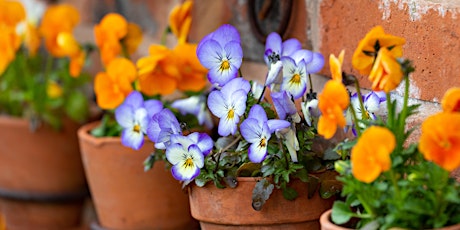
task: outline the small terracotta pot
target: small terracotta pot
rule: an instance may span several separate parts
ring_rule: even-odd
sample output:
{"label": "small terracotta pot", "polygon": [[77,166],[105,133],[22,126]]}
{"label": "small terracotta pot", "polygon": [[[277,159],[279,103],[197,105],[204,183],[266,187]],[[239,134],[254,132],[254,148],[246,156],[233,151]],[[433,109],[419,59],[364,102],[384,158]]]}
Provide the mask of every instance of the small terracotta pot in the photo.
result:
{"label": "small terracotta pot", "polygon": [[89,131],[98,125],[97,121],[83,126],[78,132],[85,170],[99,223],[94,225],[101,229],[198,229],[198,222],[191,217],[187,193],[182,190],[179,182],[173,178],[170,172],[166,170],[163,162],[156,162],[152,170],[144,173],[143,162],[153,150],[153,143],[146,141],[141,149],[137,151],[122,145],[119,137],[109,137],[97,138],[90,135]]}
{"label": "small terracotta pot", "polygon": [[28,121],[24,119],[0,116],[0,156],[1,165],[0,170],[0,192],[2,211],[8,229],[65,229],[80,226],[84,200],[88,197],[88,192],[78,144],[77,132],[79,125],[68,120],[64,120],[62,130],[58,131],[46,125],[40,127],[34,132],[30,131]]}
{"label": "small terracotta pot", "polygon": [[333,199],[322,199],[317,192],[312,198],[308,199],[307,195],[308,191],[307,184],[295,179],[291,185],[300,195],[293,201],[289,201],[284,198],[281,190],[275,189],[260,211],[255,211],[252,207],[252,192],[256,183],[261,178],[247,177],[238,177],[238,185],[235,189],[230,188],[220,189],[210,183],[203,187],[198,187],[193,184],[189,189],[190,205],[192,216],[200,221],[201,229],[205,230],[210,229],[214,230],[223,229],[308,229],[314,230],[319,229],[319,218],[322,213],[332,207]]}
{"label": "small terracotta pot", "polygon": [[[323,213],[320,218],[321,230],[353,230],[353,229],[342,227],[332,223],[331,218],[332,209],[330,209]],[[438,230],[459,230],[460,228],[460,224],[456,224],[456,225],[441,228],[435,229]]]}

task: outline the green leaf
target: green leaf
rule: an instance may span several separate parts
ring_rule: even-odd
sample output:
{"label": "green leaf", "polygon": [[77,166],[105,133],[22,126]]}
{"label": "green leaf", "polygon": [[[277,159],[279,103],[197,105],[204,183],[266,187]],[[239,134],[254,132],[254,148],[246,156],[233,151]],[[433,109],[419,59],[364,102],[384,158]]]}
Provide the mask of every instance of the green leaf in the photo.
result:
{"label": "green leaf", "polygon": [[282,188],[282,192],[285,199],[289,200],[293,200],[297,198],[298,196],[298,192],[294,189],[290,187],[289,187],[285,186],[287,187]]}
{"label": "green leaf", "polygon": [[348,222],[353,216],[354,214],[346,203],[342,201],[335,201],[332,208],[332,212],[331,217],[332,221],[336,224],[344,224]]}
{"label": "green leaf", "polygon": [[65,104],[65,110],[67,115],[72,119],[79,122],[83,122],[88,116],[89,111],[88,110],[89,107],[87,98],[86,97],[83,93],[78,91],[73,91],[69,96],[66,103]]}

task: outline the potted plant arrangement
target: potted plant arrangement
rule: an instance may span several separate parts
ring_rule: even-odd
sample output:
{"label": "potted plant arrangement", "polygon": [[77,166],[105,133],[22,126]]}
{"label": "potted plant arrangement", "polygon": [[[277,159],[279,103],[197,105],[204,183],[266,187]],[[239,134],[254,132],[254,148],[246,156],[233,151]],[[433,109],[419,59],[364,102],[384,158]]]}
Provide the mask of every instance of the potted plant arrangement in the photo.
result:
{"label": "potted plant arrangement", "polygon": [[[262,228],[280,228],[319,229],[319,215],[332,206],[335,194],[340,191],[340,185],[335,179],[336,174],[332,170],[334,161],[341,157],[333,149],[334,145],[332,139],[328,141],[320,137],[317,132],[319,111],[317,105],[316,94],[311,83],[311,74],[318,72],[325,65],[322,54],[303,49],[298,39],[289,39],[283,42],[278,33],[272,33],[267,37],[265,58],[269,71],[263,84],[246,80],[239,69],[242,63],[243,55],[238,31],[232,25],[223,25],[215,31],[204,37],[198,45],[196,55],[203,66],[208,69],[207,75],[211,88],[202,94],[175,101],[171,106],[154,115],[149,121],[146,131],[149,138],[155,143],[156,151],[146,162],[147,167],[159,159],[166,160],[174,177],[188,189],[192,216],[198,220],[202,229]],[[187,129],[188,125],[181,122],[175,115],[176,110],[183,114],[191,114],[208,124],[219,123],[210,133],[191,132]],[[306,90],[310,78],[309,91]]]}
{"label": "potted plant arrangement", "polygon": [[74,7],[64,4],[46,6],[42,3],[34,3],[32,8],[25,8],[19,1],[2,1],[0,5],[1,17],[0,22],[2,51],[0,63],[0,128],[4,131],[0,132],[0,158],[2,165],[0,172],[0,192],[2,212],[8,229],[37,227],[44,227],[48,229],[76,227],[80,225],[83,203],[88,194],[76,133],[80,123],[86,122],[89,112],[88,99],[85,95],[85,88],[90,79],[88,75],[81,72],[91,47],[79,44],[73,36],[72,31],[79,21],[79,13]]}
{"label": "potted plant arrangement", "polygon": [[192,1],[187,1],[175,7],[170,13],[169,24],[164,36],[171,32],[177,36],[177,45],[171,49],[164,44],[152,44],[149,49],[149,55],[142,57],[134,64],[130,57],[136,50],[142,39],[142,29],[134,23],[127,22],[123,16],[115,13],[108,14],[93,28],[101,59],[105,69],[95,76],[94,87],[97,103],[105,112],[102,120],[85,125],[78,132],[84,165],[97,216],[99,222],[91,224],[96,228],[123,229],[197,229],[199,224],[190,215],[188,196],[182,189],[180,185],[165,168],[164,164],[159,164],[146,173],[143,168],[143,162],[155,148],[154,144],[145,137],[148,119],[172,103],[164,98],[174,93],[195,93],[206,86],[205,70],[200,64],[195,54],[197,44],[188,43],[186,39],[190,26]]}
{"label": "potted plant arrangement", "polygon": [[[449,172],[460,166],[460,138],[458,130],[460,130],[460,88],[454,87],[447,91],[441,102],[442,111],[426,118],[421,125],[421,136],[416,143],[408,143],[407,139],[413,130],[406,127],[408,117],[417,113],[418,104],[409,104],[408,99],[410,73],[414,71],[410,61],[402,57],[402,47],[405,42],[404,38],[385,33],[381,26],[376,26],[362,39],[353,55],[352,64],[362,75],[368,75],[372,85],[372,90],[382,91],[386,93],[387,114],[385,119],[378,117],[371,113],[360,113],[365,106],[366,97],[358,93],[356,97],[349,99],[357,101],[356,106],[350,106],[351,124],[357,135],[356,139],[341,143],[341,150],[345,159],[335,162],[335,168],[341,175],[337,178],[343,183],[342,198],[334,202],[333,209],[324,213],[321,218],[321,229],[460,229],[460,184],[449,176]],[[396,88],[404,79],[404,96],[401,108],[396,100],[391,99],[390,92]],[[336,67],[340,71],[341,61]],[[340,86],[340,82],[336,81],[335,85]],[[320,104],[324,102],[320,96]],[[338,77],[343,75],[338,71]]]}

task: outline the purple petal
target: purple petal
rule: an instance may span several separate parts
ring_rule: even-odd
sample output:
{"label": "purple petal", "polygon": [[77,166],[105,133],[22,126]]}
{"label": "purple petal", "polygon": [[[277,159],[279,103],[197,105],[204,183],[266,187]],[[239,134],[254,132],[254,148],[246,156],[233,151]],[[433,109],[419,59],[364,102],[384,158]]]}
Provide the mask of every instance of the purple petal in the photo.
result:
{"label": "purple petal", "polygon": [[159,112],[163,109],[163,104],[161,101],[152,99],[144,102],[144,106],[147,111],[148,115],[149,118],[154,117],[152,116]]}
{"label": "purple petal", "polygon": [[293,54],[296,51],[301,49],[301,43],[296,39],[294,37],[283,42],[282,47],[282,52],[281,56],[289,56]]}
{"label": "purple petal", "polygon": [[235,112],[238,116],[242,116],[244,113],[246,109],[247,94],[248,93],[243,90],[239,90],[235,92],[234,93],[230,99],[231,102],[234,107]]}
{"label": "purple petal", "polygon": [[143,145],[144,141],[144,136],[142,132],[136,132],[131,129],[124,129],[121,134],[121,141],[123,145],[131,148],[135,150],[139,150],[142,145]]}
{"label": "purple petal", "polygon": [[183,159],[183,156],[186,152],[184,148],[181,144],[177,143],[175,144],[173,144],[168,147],[165,152],[166,159],[173,165],[179,164]]}
{"label": "purple petal", "polygon": [[291,115],[297,112],[294,102],[290,99],[290,95],[285,91],[281,91],[283,92],[272,92],[271,95],[275,109],[277,113],[279,118],[284,120],[285,119],[287,115]]}
{"label": "purple petal", "polygon": [[291,125],[290,122],[286,121],[287,120],[272,119],[270,120],[268,120],[267,123],[270,133],[272,133],[278,130],[286,128],[290,126]]}
{"label": "purple petal", "polygon": [[374,112],[378,111],[380,103],[380,99],[377,94],[376,94],[373,92],[369,92],[366,96],[364,100],[364,104],[366,108],[369,112]]}
{"label": "purple petal", "polygon": [[240,43],[233,41],[231,41],[224,46],[224,51],[225,49],[226,56],[230,62],[231,65],[237,70],[241,67],[243,56],[243,51],[241,46]]}
{"label": "purple petal", "polygon": [[243,78],[236,78],[231,80],[224,85],[221,90],[222,93],[225,98],[230,98],[237,90],[241,90],[242,88],[246,94],[250,91],[251,87],[250,83],[246,80]]}
{"label": "purple petal", "polygon": [[220,26],[217,30],[212,33],[212,39],[217,41],[223,47],[229,42],[234,41],[240,43],[240,36],[238,31],[234,26],[227,24]]}
{"label": "purple petal", "polygon": [[[302,60],[304,60],[305,63],[308,63],[312,61],[313,57],[313,52],[312,52],[309,50],[301,49],[296,51],[291,55],[289,56],[296,62],[294,63],[298,63]],[[283,64],[284,66],[284,63]]]}
{"label": "purple petal", "polygon": [[161,131],[161,129],[158,122],[158,118],[157,116],[153,116],[153,118],[149,120],[149,122],[147,128],[147,135],[151,141],[155,143],[158,142],[158,137]]}
{"label": "purple petal", "polygon": [[261,122],[262,123],[267,121],[268,119],[265,111],[261,105],[257,104],[255,104],[250,110],[248,116],[248,118],[254,118]]}
{"label": "purple petal", "polygon": [[312,58],[311,62],[307,62],[307,72],[313,74],[311,73],[316,73],[320,71],[323,68],[325,60],[324,61],[324,56],[320,53],[315,52],[314,54],[313,52],[313,60]]}
{"label": "purple petal", "polygon": [[138,91],[132,91],[125,99],[123,103],[124,104],[131,106],[134,110],[138,108],[143,107],[144,100],[141,93]]}
{"label": "purple petal", "polygon": [[265,52],[264,59],[268,66],[270,63],[268,57],[274,54],[280,55],[281,57],[282,45],[282,40],[279,34],[275,32],[272,32],[267,36],[265,46]]}
{"label": "purple petal", "polygon": [[267,154],[267,147],[261,147],[260,148],[259,143],[254,143],[252,144],[251,144],[248,150],[248,156],[251,162],[256,163],[261,163],[265,158]]}
{"label": "purple petal", "polygon": [[190,134],[186,137],[189,137],[199,148],[205,156],[209,154],[212,149],[214,144],[213,141],[209,135],[205,133],[201,133],[195,132]]}
{"label": "purple petal", "polygon": [[213,114],[219,118],[221,118],[227,115],[226,100],[220,91],[216,90],[215,90],[211,92],[208,97],[207,102],[208,107],[212,114]]}
{"label": "purple petal", "polygon": [[261,123],[255,118],[248,118],[242,122],[240,126],[240,130],[241,134],[247,142],[251,143],[255,143],[260,141],[260,135],[262,131]]}
{"label": "purple petal", "polygon": [[237,124],[239,121],[239,117],[235,115],[233,119],[228,119],[225,117],[220,119],[218,127],[218,131],[219,135],[224,137],[230,135],[230,134],[233,135],[236,133],[237,129]]}
{"label": "purple petal", "polygon": [[201,45],[199,49],[197,49],[197,56],[200,62],[205,68],[210,69],[218,67],[220,67],[220,61],[222,56],[223,50],[222,46],[220,46],[220,44],[214,40],[207,40]]}
{"label": "purple petal", "polygon": [[183,170],[182,165],[176,164],[178,165],[174,165],[171,169],[171,172],[173,176],[176,180],[183,181],[191,180],[197,177],[200,173],[200,168],[196,167],[191,168],[187,170]]}
{"label": "purple petal", "polygon": [[179,110],[179,111],[182,115],[189,114],[197,115],[199,112],[200,108],[199,104],[200,100],[200,97],[196,96],[193,96],[188,98],[176,100],[171,104],[171,107]]}
{"label": "purple petal", "polygon": [[265,85],[268,86],[276,82],[280,71],[283,66],[282,62],[280,61],[277,62],[273,64],[270,64],[266,82]]}
{"label": "purple petal", "polygon": [[132,125],[134,121],[134,110],[132,106],[128,105],[123,103],[124,104],[122,104],[116,108],[115,113],[115,118],[118,123],[121,127],[125,128],[132,127]]}

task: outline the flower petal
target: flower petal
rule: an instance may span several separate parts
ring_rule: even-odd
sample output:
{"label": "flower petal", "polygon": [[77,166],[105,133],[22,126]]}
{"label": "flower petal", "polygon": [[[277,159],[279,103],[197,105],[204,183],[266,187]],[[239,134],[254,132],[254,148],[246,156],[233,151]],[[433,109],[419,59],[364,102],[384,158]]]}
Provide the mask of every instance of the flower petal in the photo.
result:
{"label": "flower petal", "polygon": [[313,55],[311,62],[307,62],[307,66],[306,69],[307,73],[311,73],[310,74],[319,72],[323,67],[325,62],[324,57],[321,53],[314,52]]}
{"label": "flower petal", "polygon": [[134,118],[134,111],[133,107],[125,104],[121,104],[123,105],[118,106],[116,110],[115,111],[115,118],[119,125],[124,128],[129,128],[133,126]]}
{"label": "flower petal", "polygon": [[273,119],[269,120],[268,119],[267,123],[269,130],[270,133],[272,133],[276,131],[277,130],[283,129],[288,127],[292,124],[291,123],[285,120]]}
{"label": "flower petal", "polygon": [[211,92],[208,97],[207,102],[208,107],[211,112],[212,113],[219,118],[221,118],[227,115],[227,109],[226,98],[225,100],[221,92],[217,90],[215,90]]}
{"label": "flower petal", "polygon": [[265,146],[261,146],[258,141],[257,143],[255,143],[251,144],[248,150],[248,156],[250,161],[254,163],[261,163],[265,158],[267,154],[267,148],[265,144]]}
{"label": "flower petal", "polygon": [[261,123],[255,118],[248,118],[242,122],[240,126],[240,130],[241,134],[247,142],[252,143],[257,143],[260,141],[262,130]]}
{"label": "flower petal", "polygon": [[134,149],[138,151],[143,144],[144,142],[144,136],[142,132],[137,132],[132,129],[124,129],[121,134],[121,141],[123,145]]}

